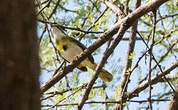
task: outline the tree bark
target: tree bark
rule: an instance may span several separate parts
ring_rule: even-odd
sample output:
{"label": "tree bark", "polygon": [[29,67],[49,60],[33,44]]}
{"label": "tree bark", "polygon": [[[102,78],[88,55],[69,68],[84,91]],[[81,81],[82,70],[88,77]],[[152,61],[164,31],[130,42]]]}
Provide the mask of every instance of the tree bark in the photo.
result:
{"label": "tree bark", "polygon": [[178,108],[178,83],[176,86],[176,90],[173,94],[173,96],[172,100],[171,100],[169,105],[168,110],[177,110]]}
{"label": "tree bark", "polygon": [[40,94],[39,83],[38,79],[40,70],[39,62],[38,49],[38,45],[36,33],[36,27],[35,12],[34,7],[33,0],[1,0],[0,3],[0,34],[1,32],[0,39],[0,110],[40,110]]}

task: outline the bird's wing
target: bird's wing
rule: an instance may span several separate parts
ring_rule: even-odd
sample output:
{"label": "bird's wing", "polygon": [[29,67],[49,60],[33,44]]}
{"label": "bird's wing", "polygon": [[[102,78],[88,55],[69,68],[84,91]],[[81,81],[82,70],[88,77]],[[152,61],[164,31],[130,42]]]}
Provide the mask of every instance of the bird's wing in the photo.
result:
{"label": "bird's wing", "polygon": [[[82,71],[87,71],[87,68],[85,67],[80,67],[78,66],[77,68]],[[71,62],[67,61],[64,57],[62,57],[62,54],[61,56],[59,50],[58,53],[60,56],[61,57],[65,60],[66,61],[69,63]]]}
{"label": "bird's wing", "polygon": [[[71,37],[68,37],[69,39],[80,47],[81,47],[83,51],[88,48],[84,47],[86,46],[84,45],[77,40]],[[88,58],[91,62],[92,63],[94,64],[94,59],[92,55],[89,55]]]}

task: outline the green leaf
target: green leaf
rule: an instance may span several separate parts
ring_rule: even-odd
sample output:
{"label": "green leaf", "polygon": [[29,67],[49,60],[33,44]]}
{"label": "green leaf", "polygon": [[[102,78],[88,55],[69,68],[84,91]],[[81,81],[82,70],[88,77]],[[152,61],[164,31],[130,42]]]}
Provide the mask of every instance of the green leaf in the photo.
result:
{"label": "green leaf", "polygon": [[115,91],[112,97],[114,98],[112,99],[116,99],[115,100],[119,98],[121,95],[121,86],[119,85]]}

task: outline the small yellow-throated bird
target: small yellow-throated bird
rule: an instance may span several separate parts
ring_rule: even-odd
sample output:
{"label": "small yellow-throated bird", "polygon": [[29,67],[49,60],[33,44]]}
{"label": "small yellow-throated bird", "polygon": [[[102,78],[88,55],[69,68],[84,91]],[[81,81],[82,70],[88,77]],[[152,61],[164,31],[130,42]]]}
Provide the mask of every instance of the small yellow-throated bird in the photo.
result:
{"label": "small yellow-throated bird", "polygon": [[[68,36],[68,35],[65,34],[63,29],[59,27],[52,26],[51,29],[52,35],[54,38],[56,45],[57,50],[59,51],[60,56],[66,60],[66,61],[71,62],[85,50],[86,48],[83,44],[73,38]],[[83,71],[87,71],[87,70],[86,66],[87,67],[93,70],[94,72],[97,65],[94,61],[93,57],[92,56],[91,54],[90,56],[80,63],[78,67],[77,68]],[[104,69],[102,69],[100,74],[99,75],[99,76],[103,81],[108,82],[112,81],[113,77],[109,72]]]}

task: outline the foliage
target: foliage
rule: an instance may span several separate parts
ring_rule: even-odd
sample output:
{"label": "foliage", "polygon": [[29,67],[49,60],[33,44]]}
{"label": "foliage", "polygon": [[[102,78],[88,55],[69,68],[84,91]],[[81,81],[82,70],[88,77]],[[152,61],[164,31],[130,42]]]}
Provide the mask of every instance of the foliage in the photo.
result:
{"label": "foliage", "polygon": [[[56,23],[65,27],[67,34],[72,37],[80,41],[87,46],[90,46],[94,42],[99,39],[99,37],[117,21],[115,13],[112,12],[111,9],[107,8],[103,2],[96,0],[90,0],[86,1],[82,0],[60,0],[59,5],[57,0],[36,0],[35,2],[38,15],[39,25],[39,36],[42,34],[48,24],[46,22]],[[130,55],[127,59],[127,54],[128,44],[129,40],[123,40],[117,47],[110,57],[105,65],[106,69],[113,74],[114,78],[112,82],[106,83],[98,79],[90,92],[89,98],[86,102],[95,101],[109,101],[113,100],[116,101],[121,98],[122,87],[121,86],[121,81],[123,72],[122,71],[125,67],[126,60],[130,59],[132,60],[132,64],[126,71],[130,75],[130,81],[128,85],[128,91],[130,91],[137,87],[138,83],[147,76],[149,68],[149,52],[144,55],[144,57],[141,57],[147,49],[146,45],[151,46],[152,41],[153,37],[152,35],[154,22],[153,13],[150,12],[139,19],[137,29],[140,34],[140,37],[137,32],[137,38],[135,46],[135,50]],[[167,68],[173,63],[175,63],[178,57],[177,53],[178,51],[178,45],[176,45],[178,41],[177,37],[178,33],[178,27],[176,19],[178,19],[178,17],[175,10],[178,10],[177,3],[175,2],[169,1],[157,10],[157,22],[155,32],[154,44],[152,52],[156,59],[163,68]],[[70,73],[64,78],[60,81],[52,88],[48,91],[46,93],[53,91],[62,92],[65,93],[59,94],[55,93],[45,100],[42,101],[42,105],[51,105],[46,108],[52,109],[51,107],[57,104],[64,106],[54,106],[58,109],[67,110],[71,110],[76,109],[77,106],[69,105],[72,103],[76,103],[80,102],[86,87],[86,83],[90,80],[93,73],[89,70],[88,72],[82,72],[77,69]],[[40,43],[40,53],[42,72],[42,78],[47,81],[46,74],[53,74],[55,70],[59,67],[63,60],[57,52],[56,52],[50,39],[51,39],[50,33],[46,30],[44,34]],[[156,98],[165,92],[171,90],[169,86],[165,82],[162,84],[158,84],[154,86],[152,91]],[[102,46],[93,53],[96,62],[100,62],[105,51],[108,47],[110,43],[106,43],[106,44]],[[99,106],[103,103],[98,104],[93,103],[85,105],[84,109],[101,109],[112,108],[115,104],[103,104],[106,106]],[[113,4],[118,5],[121,9],[125,6],[126,2],[125,0],[120,1],[116,0],[112,0]],[[129,13],[133,11],[135,6],[136,1],[132,0],[128,3]],[[141,93],[140,97],[136,99],[142,100],[146,99],[149,90],[147,89],[145,93]],[[153,70],[151,74],[154,75],[160,72],[160,70],[157,65]],[[177,69],[167,76],[171,78],[177,77]],[[129,101],[123,104],[129,108],[133,107],[134,103]],[[134,106],[135,109],[139,109],[143,108],[145,104],[148,106],[148,103],[144,103],[140,105]],[[124,38],[130,38],[130,30],[125,33]],[[158,102],[153,108],[159,107],[158,108],[162,109],[161,105],[162,104]],[[142,0],[143,5],[151,0]],[[152,60],[152,68],[157,64]],[[65,66],[69,63],[63,65],[60,71],[62,71]],[[145,44],[140,39],[141,36],[143,37]],[[175,85],[177,79],[172,81]],[[52,12],[52,17],[48,18],[51,14]],[[159,91],[156,91],[157,87],[159,88]],[[44,10],[40,11],[45,6]],[[50,6],[45,7],[47,4]],[[114,38],[117,36],[113,36],[113,40]],[[70,104],[65,106],[64,104]],[[47,94],[43,96],[46,97]],[[46,109],[45,107],[41,109]],[[41,3],[39,6],[39,2]],[[57,8],[55,8],[57,4]],[[137,66],[137,62],[139,62]],[[146,78],[144,81],[148,79]]]}

